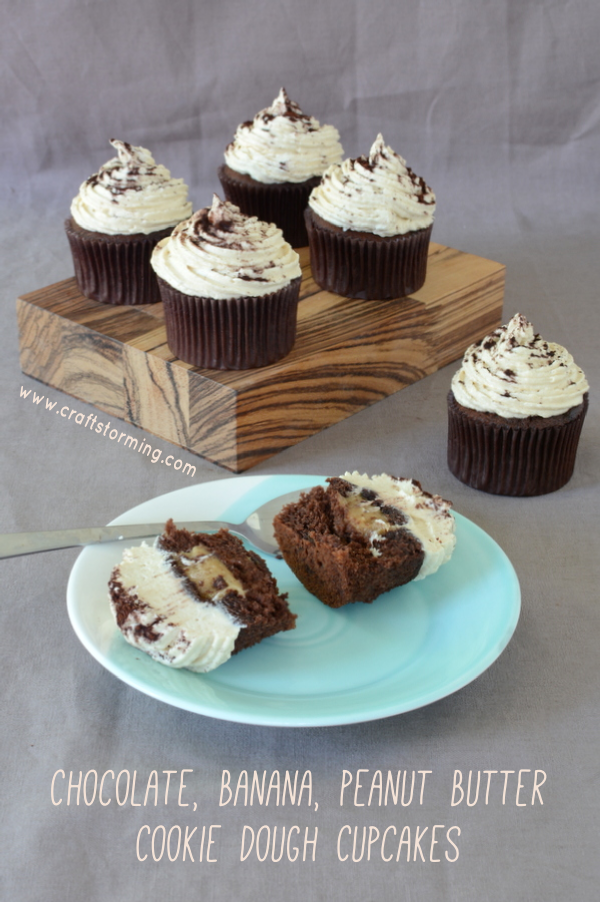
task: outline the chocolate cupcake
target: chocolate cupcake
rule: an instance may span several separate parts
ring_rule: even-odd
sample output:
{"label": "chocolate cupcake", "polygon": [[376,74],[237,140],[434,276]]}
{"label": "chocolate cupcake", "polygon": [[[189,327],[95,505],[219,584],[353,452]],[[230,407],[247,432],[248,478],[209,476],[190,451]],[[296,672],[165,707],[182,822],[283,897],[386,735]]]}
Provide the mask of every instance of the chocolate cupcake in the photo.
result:
{"label": "chocolate cupcake", "polygon": [[450,559],[455,546],[455,522],[448,502],[423,490],[417,481],[382,474],[371,477],[354,471],[339,478],[329,478],[327,490],[318,486],[300,497],[299,501],[286,506],[274,519],[274,531],[285,561],[303,585],[326,605],[337,608],[352,602],[372,603],[383,592],[433,574]]}
{"label": "chocolate cupcake", "polygon": [[371,300],[399,298],[413,293],[423,286],[426,277],[427,259],[435,209],[435,196],[423,179],[415,175],[402,158],[385,144],[383,137],[379,134],[368,155],[346,160],[341,164],[331,166],[311,194],[305,216],[309,239],[311,266],[314,279],[323,288],[344,296]]}
{"label": "chocolate cupcake", "polygon": [[83,183],[71,206],[71,218],[64,222],[73,257],[76,279],[80,289],[86,297],[108,304],[149,304],[161,301],[157,281],[150,264],[151,254],[158,241],[169,235],[175,225],[191,215],[192,205],[187,199],[188,189],[182,179],[172,179],[168,170],[163,165],[157,165],[149,151],[118,140],[110,140],[118,155]]}
{"label": "chocolate cupcake", "polygon": [[454,375],[448,399],[448,464],[452,473],[465,484],[489,493],[513,496],[535,496],[555,491],[567,483],[572,476],[579,439],[588,404],[588,384],[582,371],[564,347],[542,339],[523,315],[517,313],[509,322],[466,350],[461,369]]}
{"label": "chocolate cupcake", "polygon": [[307,246],[308,240],[303,215],[311,192],[328,166],[341,160],[343,153],[337,129],[329,124],[321,126],[317,120],[304,114],[298,105],[290,100],[283,87],[271,106],[259,112],[253,119],[243,123],[237,128],[234,138],[225,151],[225,165],[219,168],[219,177],[227,200],[237,205],[245,214],[257,216],[260,220],[276,223],[282,230],[286,241],[294,247]]}
{"label": "chocolate cupcake", "polygon": [[198,211],[188,220],[178,225],[170,236],[159,243],[153,253],[151,262],[157,276],[164,307],[168,344],[173,353],[182,360],[199,367],[222,369],[243,369],[267,366],[289,353],[295,341],[297,308],[301,277],[298,254],[284,240],[281,230],[276,225],[246,216],[233,204],[222,201],[214,194],[212,206]]}

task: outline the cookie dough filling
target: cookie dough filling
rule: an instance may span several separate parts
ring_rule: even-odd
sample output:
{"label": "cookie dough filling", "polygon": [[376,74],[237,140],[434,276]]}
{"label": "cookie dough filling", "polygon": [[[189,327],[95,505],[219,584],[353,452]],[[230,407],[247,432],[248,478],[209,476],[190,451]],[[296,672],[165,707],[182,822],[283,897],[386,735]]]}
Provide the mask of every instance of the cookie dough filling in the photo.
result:
{"label": "cookie dough filling", "polygon": [[172,560],[176,561],[181,571],[193,584],[199,598],[217,603],[228,591],[233,590],[242,596],[246,594],[243,585],[233,575],[223,562],[203,544],[198,544],[188,551],[184,553],[174,555]]}

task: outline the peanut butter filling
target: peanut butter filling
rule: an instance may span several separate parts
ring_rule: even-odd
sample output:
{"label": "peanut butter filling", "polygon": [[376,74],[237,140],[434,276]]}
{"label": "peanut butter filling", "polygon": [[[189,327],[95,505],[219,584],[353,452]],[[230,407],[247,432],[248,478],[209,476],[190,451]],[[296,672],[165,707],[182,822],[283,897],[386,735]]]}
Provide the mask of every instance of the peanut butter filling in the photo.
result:
{"label": "peanut butter filling", "polygon": [[183,573],[194,585],[200,597],[204,600],[218,601],[229,591],[236,590],[241,596],[245,596],[245,589],[221,560],[217,557],[203,544],[198,544],[190,550],[176,556]]}
{"label": "peanut butter filling", "polygon": [[339,499],[344,509],[348,522],[372,542],[392,529],[396,526],[385,515],[378,506],[361,496],[360,491],[355,490],[344,496],[340,494]]}

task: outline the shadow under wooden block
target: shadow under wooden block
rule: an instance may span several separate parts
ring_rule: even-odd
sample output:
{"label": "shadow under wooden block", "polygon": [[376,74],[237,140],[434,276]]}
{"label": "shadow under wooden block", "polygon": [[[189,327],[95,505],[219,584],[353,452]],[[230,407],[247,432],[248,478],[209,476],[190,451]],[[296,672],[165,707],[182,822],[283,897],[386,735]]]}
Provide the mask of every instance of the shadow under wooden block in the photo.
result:
{"label": "shadow under wooden block", "polygon": [[460,357],[468,345],[496,328],[501,323],[505,270],[501,264],[432,243],[430,250],[427,281],[421,290],[406,299],[387,301],[352,300],[321,290],[313,281],[306,248],[300,251],[303,274],[298,315],[298,335],[293,349],[283,360],[262,369],[239,371],[202,370],[174,358],[167,344],[162,304],[140,307],[110,307],[82,297],[73,278],[17,299],[22,370],[27,374],[238,473],[418,380]]}

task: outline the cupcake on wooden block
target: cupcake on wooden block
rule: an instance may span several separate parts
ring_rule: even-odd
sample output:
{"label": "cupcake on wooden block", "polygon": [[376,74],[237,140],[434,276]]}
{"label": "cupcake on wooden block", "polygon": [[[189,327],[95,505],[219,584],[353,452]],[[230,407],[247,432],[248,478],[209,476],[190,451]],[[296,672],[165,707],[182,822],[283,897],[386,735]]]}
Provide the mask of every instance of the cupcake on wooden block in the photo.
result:
{"label": "cupcake on wooden block", "polygon": [[320,183],[311,193],[305,216],[309,239],[311,266],[314,279],[323,288],[348,297],[370,299],[388,299],[404,297],[420,289],[425,282],[428,251],[435,210],[435,195],[422,178],[414,174],[401,156],[385,143],[380,133],[368,154],[333,165],[325,172]]}
{"label": "cupcake on wooden block", "polygon": [[567,483],[572,476],[581,429],[587,411],[589,387],[584,374],[564,347],[544,340],[522,314],[516,314],[509,322],[466,350],[461,368],[454,376],[448,398],[449,431],[448,436],[448,464],[452,473],[465,484],[489,493],[513,496],[532,496],[553,492]]}
{"label": "cupcake on wooden block", "polygon": [[157,282],[150,264],[151,254],[158,241],[167,236],[175,225],[192,214],[192,206],[188,199],[188,189],[183,180],[171,178],[169,170],[156,163],[148,150],[119,140],[110,140],[118,153],[82,184],[71,205],[71,217],[64,223],[72,253],[77,283],[84,296],[104,303],[128,305],[158,303],[160,299]]}
{"label": "cupcake on wooden block", "polygon": [[173,353],[182,360],[199,367],[222,369],[243,369],[267,366],[289,353],[295,341],[298,298],[301,280],[299,256],[284,239],[281,228],[245,215],[233,204],[222,201],[214,194],[212,206],[197,211],[157,245],[150,261],[157,275],[164,308],[168,344]]}
{"label": "cupcake on wooden block", "polygon": [[321,125],[315,118],[305,115],[297,104],[292,102],[283,87],[272,105],[239,126],[225,152],[225,165],[221,166],[218,173],[226,199],[236,204],[245,213],[276,224],[282,229],[285,239],[294,247],[305,247],[308,242],[303,216],[311,190],[317,185],[323,172],[333,163],[339,162],[344,154],[337,129],[330,125]]}

